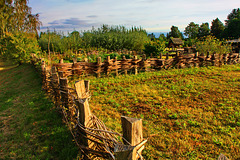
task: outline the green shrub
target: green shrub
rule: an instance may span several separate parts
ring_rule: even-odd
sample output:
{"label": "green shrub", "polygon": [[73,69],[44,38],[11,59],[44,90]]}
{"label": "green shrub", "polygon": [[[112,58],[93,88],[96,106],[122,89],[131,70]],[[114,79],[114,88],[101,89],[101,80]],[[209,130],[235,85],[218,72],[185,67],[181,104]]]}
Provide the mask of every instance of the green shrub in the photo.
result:
{"label": "green shrub", "polygon": [[146,43],[145,44],[144,48],[145,47],[144,51],[147,57],[150,57],[151,55],[155,57],[159,55],[160,53],[164,52],[166,47],[165,42],[164,40],[153,40],[155,41],[151,41]]}
{"label": "green shrub", "polygon": [[221,54],[230,53],[231,51],[231,45],[226,43],[225,41],[222,41],[212,36],[208,36],[202,41],[200,41],[196,42],[196,48],[198,52],[205,54],[208,52],[211,54],[216,53]]}
{"label": "green shrub", "polygon": [[25,63],[30,61],[30,54],[33,53],[39,53],[40,49],[38,45],[38,43],[35,34],[23,32],[18,32],[16,33],[6,33],[6,35],[0,39],[1,49],[1,55],[7,59],[11,60],[14,62],[21,64],[21,63]]}

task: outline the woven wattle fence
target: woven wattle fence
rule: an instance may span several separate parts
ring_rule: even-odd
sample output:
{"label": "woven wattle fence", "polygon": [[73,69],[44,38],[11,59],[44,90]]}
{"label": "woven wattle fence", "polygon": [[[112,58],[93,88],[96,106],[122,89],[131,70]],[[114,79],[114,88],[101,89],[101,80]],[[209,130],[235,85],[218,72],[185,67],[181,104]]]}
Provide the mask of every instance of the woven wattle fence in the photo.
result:
{"label": "woven wattle fence", "polygon": [[[70,88],[68,85],[68,77],[74,75],[95,75],[99,77],[111,74],[115,74],[115,75],[132,73],[137,74],[141,71],[152,71],[160,69],[193,67],[212,66],[219,66],[227,64],[235,64],[240,63],[240,54],[238,53],[222,54],[224,55],[213,54],[199,55],[199,53],[183,55],[177,53],[174,55],[165,54],[165,59],[152,58],[148,59],[144,55],[140,60],[135,55],[133,59],[126,59],[125,57],[121,60],[107,58],[103,63],[100,57],[96,63],[82,62],[77,62],[75,58],[72,63],[63,63],[63,59],[59,63],[52,66],[46,66],[43,60],[33,56],[33,64],[41,60],[41,71],[43,79],[43,87],[53,99],[56,107],[60,108],[66,123],[67,123],[70,130],[76,143],[83,154],[85,159],[96,159],[100,157],[106,159],[132,160],[143,159],[141,153],[147,140],[143,138],[142,129],[142,119],[131,118],[122,116],[121,118],[123,133],[121,134],[111,130],[91,112],[89,105],[90,96],[89,86],[90,82],[82,80],[75,83],[75,88]],[[170,55],[174,58],[169,59]],[[218,158],[222,159],[223,155]]]}
{"label": "woven wattle fence", "polygon": [[122,116],[121,118],[123,130],[123,134],[118,133],[107,128],[104,123],[95,116],[91,111],[89,105],[89,101],[91,97],[89,87],[90,82],[82,80],[75,82],[75,88],[70,88],[68,85],[68,79],[64,75],[62,71],[58,72],[55,66],[51,67],[45,67],[45,63],[43,60],[41,67],[42,71],[43,83],[43,87],[53,99],[55,104],[57,108],[60,108],[66,123],[68,125],[69,129],[72,134],[75,141],[81,152],[84,156],[83,159],[96,159],[100,157],[105,159],[134,160],[139,159],[143,159],[141,153],[144,148],[144,144],[148,141],[143,139],[142,128],[142,119],[131,118]]}
{"label": "woven wattle fence", "polygon": [[[102,62],[101,56],[98,58],[97,62],[93,63],[85,61],[86,62],[77,62],[76,59],[73,59],[73,63],[63,63],[63,60],[56,64],[52,64],[58,69],[56,70],[63,72],[64,76],[68,77],[69,76],[76,75],[80,76],[83,75],[85,76],[90,75],[94,75],[98,77],[104,76],[108,76],[109,74],[113,74],[117,76],[120,74],[126,74],[130,73],[137,74],[140,72],[153,71],[161,69],[177,68],[181,69],[182,68],[196,67],[211,66],[218,66],[228,64],[235,64],[240,63],[240,57],[239,53],[232,53],[220,55],[215,53],[210,56],[208,52],[206,55],[200,55],[197,53],[184,55],[179,53],[173,54],[168,54],[165,55],[165,59],[151,58],[147,59],[144,54],[140,60],[136,55],[133,59],[126,59],[123,55],[123,59],[119,60],[117,58],[111,59],[109,55],[106,60]],[[172,58],[168,58],[171,56]]]}

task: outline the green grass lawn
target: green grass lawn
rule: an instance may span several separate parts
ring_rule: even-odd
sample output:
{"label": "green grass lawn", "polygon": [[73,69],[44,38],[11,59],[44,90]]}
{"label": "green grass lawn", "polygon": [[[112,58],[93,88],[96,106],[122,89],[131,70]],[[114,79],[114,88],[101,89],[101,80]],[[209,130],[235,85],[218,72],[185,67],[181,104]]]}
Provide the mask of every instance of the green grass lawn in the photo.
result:
{"label": "green grass lawn", "polygon": [[0,71],[0,159],[60,159],[64,160],[69,159],[77,159],[78,150],[72,140],[72,136],[68,129],[62,121],[62,116],[57,111],[41,89],[41,78],[34,68],[30,65],[23,65],[10,69]]}
{"label": "green grass lawn", "polygon": [[240,159],[240,65],[230,65],[219,67],[210,67],[166,70],[155,72],[145,73],[141,73],[137,75],[124,75],[117,77],[95,78],[90,78],[90,90],[92,94],[90,105],[92,112],[103,121],[109,127],[114,130],[121,132],[121,115],[132,117],[143,118],[144,136],[150,138],[145,148],[143,154],[146,159],[216,159],[222,153],[231,159]]}
{"label": "green grass lawn", "polygon": [[[116,131],[121,132],[121,115],[132,117],[143,118],[144,137],[149,139],[143,154],[146,159],[217,159],[220,153],[222,153],[231,159],[240,159],[240,65],[231,65],[229,66],[200,68],[193,68],[178,70],[164,70],[156,72],[142,73],[135,75],[129,75],[125,76],[100,78],[90,77],[90,90],[92,94],[90,105],[92,112],[103,121],[107,126]],[[78,150],[68,129],[62,122],[62,116],[57,111],[41,89],[41,79],[39,75],[31,65],[22,65],[11,69],[0,71],[0,126],[1,130],[0,135],[0,159],[76,159],[78,155]]]}

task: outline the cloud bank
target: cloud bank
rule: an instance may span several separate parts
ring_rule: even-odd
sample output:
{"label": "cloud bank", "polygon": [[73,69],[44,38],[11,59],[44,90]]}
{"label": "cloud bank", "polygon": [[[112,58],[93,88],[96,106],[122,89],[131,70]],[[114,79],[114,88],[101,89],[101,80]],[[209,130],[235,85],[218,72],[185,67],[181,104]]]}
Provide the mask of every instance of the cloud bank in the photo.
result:
{"label": "cloud bank", "polygon": [[150,32],[155,31],[164,32],[169,31],[172,25],[178,26],[181,31],[192,21],[199,24],[206,22],[211,23],[212,20],[218,17],[223,23],[228,14],[235,8],[239,7],[239,0],[197,0],[173,0],[169,1],[163,0],[123,0],[119,1],[107,0],[40,0],[42,1],[32,0],[30,3],[33,13],[40,13],[40,19],[43,23],[42,30],[49,28],[61,29],[61,31],[75,29],[82,30],[91,29],[93,26],[98,28],[101,24],[118,25],[124,25],[127,27],[136,26],[140,26],[146,29]]}

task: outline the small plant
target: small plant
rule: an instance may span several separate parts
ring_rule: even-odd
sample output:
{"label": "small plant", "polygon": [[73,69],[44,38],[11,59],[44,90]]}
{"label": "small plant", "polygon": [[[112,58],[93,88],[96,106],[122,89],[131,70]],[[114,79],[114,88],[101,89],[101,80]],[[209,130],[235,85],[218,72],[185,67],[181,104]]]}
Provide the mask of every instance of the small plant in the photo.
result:
{"label": "small plant", "polygon": [[213,143],[215,143],[217,145],[222,146],[223,144],[221,140],[215,137],[213,137],[212,141],[213,139]]}
{"label": "small plant", "polygon": [[28,140],[29,142],[31,135],[30,133],[24,133],[24,138],[25,138],[27,142]]}
{"label": "small plant", "polygon": [[175,113],[167,116],[171,119],[177,119],[178,117],[179,116]]}
{"label": "small plant", "polygon": [[196,121],[189,120],[188,123],[192,126],[196,127],[200,127],[200,124]]}

